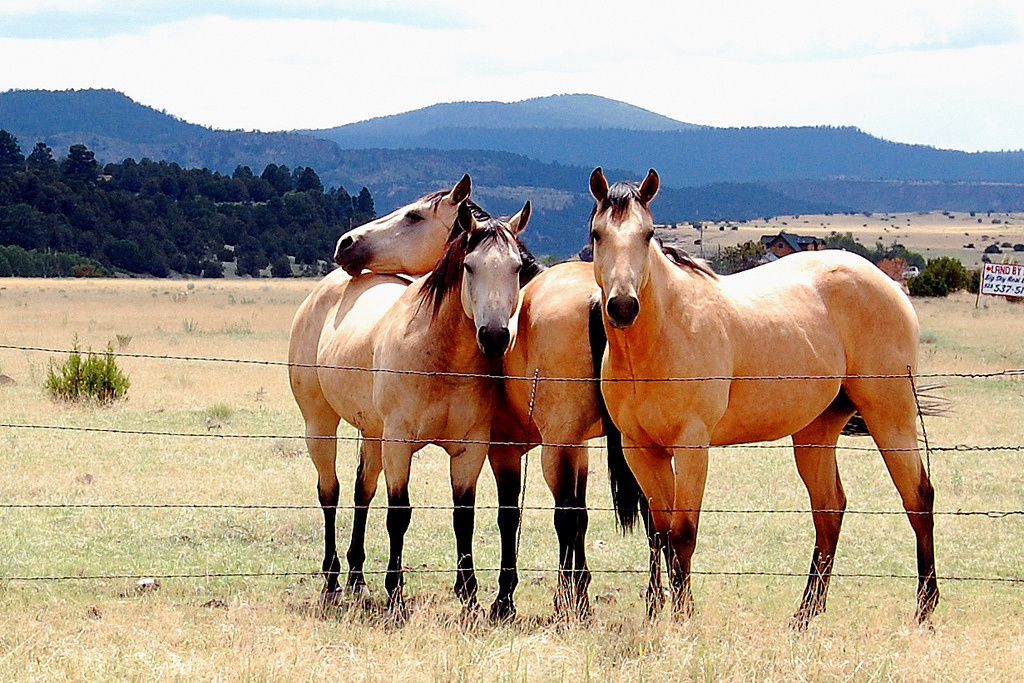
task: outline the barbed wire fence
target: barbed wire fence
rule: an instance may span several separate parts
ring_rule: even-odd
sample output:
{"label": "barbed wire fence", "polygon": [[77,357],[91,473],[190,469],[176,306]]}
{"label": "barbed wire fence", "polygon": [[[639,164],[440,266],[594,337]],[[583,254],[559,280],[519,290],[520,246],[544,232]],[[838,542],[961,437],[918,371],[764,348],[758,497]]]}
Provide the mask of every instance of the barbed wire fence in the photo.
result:
{"label": "barbed wire fence", "polygon": [[[324,436],[268,433],[261,434],[132,429],[56,424],[1,422],[0,429],[189,439],[294,440],[326,439],[341,442],[357,442],[365,439],[425,445],[436,442],[424,439],[389,439],[351,435]],[[400,374],[493,379],[531,382],[529,418],[532,424],[537,385],[542,382],[598,382],[595,378],[563,377],[519,376],[375,369],[353,366],[293,363],[272,360],[140,353],[109,350],[101,352],[117,358],[309,368],[357,372],[382,372]],[[1024,367],[988,372],[944,372],[893,374],[825,375],[721,376],[646,378],[619,381],[655,382],[840,380],[849,378],[909,380],[914,393],[923,432],[924,424],[917,379],[1018,379],[1024,377]],[[306,504],[196,503],[17,503],[0,500],[0,510],[57,510],[83,509],[130,510],[163,509],[296,511],[329,509],[333,506]],[[0,575],[0,582],[63,582],[100,580],[246,578],[275,577],[316,577],[321,571],[300,569],[279,571],[134,573],[130,572],[83,575]],[[871,516],[904,516],[916,514],[955,517],[979,517],[993,520],[1024,517],[1024,509],[938,510],[931,513],[900,510],[873,510],[863,509],[821,510],[806,508],[753,508],[747,509],[702,507],[701,514],[763,515],[772,514],[805,515],[813,512]],[[1024,451],[1024,444],[975,445],[962,443],[943,446],[930,445],[925,435],[923,448],[887,449],[894,451],[923,450],[930,470],[931,453],[1019,453]],[[806,579],[806,573],[756,570],[693,570],[694,576],[791,578]],[[941,581],[985,583],[1024,586],[1024,576],[977,576],[939,575]],[[450,442],[514,446],[530,449],[543,446],[572,447],[581,444],[537,441],[494,441],[454,440]],[[833,578],[868,579],[918,579],[918,575],[889,572],[833,572]],[[554,505],[526,505],[525,498],[529,459],[524,452],[522,491],[518,511],[555,511]],[[0,349],[32,353],[73,354],[75,350],[37,346],[0,344]],[[648,568],[590,568],[591,573],[599,575],[647,575]],[[792,446],[786,443],[755,443],[720,446],[715,448],[790,450]],[[455,574],[456,568],[405,567],[408,574]],[[553,574],[561,571],[556,567],[518,567],[520,573]],[[463,506],[443,505],[410,505],[411,510],[450,511]],[[877,448],[844,444],[836,449],[846,452],[877,453]],[[561,510],[615,511],[614,507],[592,505],[582,508],[559,506]],[[667,448],[704,449],[700,445],[678,444]],[[498,505],[475,505],[476,510],[501,510]],[[478,567],[477,573],[498,573],[500,568]],[[366,575],[385,575],[387,570],[363,570]],[[516,552],[518,557],[522,523],[517,531]],[[336,510],[352,510],[351,504],[334,506]],[[832,444],[818,444],[810,448],[832,448]]]}

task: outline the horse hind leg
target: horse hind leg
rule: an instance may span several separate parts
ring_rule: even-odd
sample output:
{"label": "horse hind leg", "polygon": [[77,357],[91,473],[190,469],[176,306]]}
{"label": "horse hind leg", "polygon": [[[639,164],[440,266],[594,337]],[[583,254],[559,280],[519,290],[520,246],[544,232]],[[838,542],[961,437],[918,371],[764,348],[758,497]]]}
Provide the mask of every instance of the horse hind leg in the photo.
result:
{"label": "horse hind leg", "polygon": [[345,588],[350,594],[366,597],[369,593],[364,574],[365,550],[365,536],[369,507],[375,495],[382,467],[380,442],[376,439],[365,439],[361,441],[359,453],[360,457],[354,485],[353,502],[353,522],[350,543],[346,556],[349,566],[349,570]]}
{"label": "horse hind leg", "polygon": [[336,547],[336,516],[340,490],[336,470],[336,453],[337,449],[336,434],[340,418],[332,413],[326,413],[321,416],[306,419],[306,442],[307,448],[318,474],[317,487],[318,499],[322,509],[324,520],[324,559],[322,565],[325,582],[322,593],[322,599],[326,602],[333,602],[339,596],[339,583],[340,563]]}
{"label": "horse hind leg", "polygon": [[574,609],[580,619],[588,619],[592,613],[589,598],[589,587],[592,578],[586,559],[585,543],[589,520],[586,495],[588,474],[587,453],[586,448],[581,448],[583,461],[577,464],[576,498],[577,518],[574,558],[574,584],[575,598]]}
{"label": "horse hind leg", "polygon": [[[585,570],[585,553],[580,559],[576,557],[585,541],[585,527],[581,530],[580,508],[586,503],[579,499],[581,464],[586,462],[586,447],[546,446],[542,449],[542,465],[546,482],[552,494],[555,506],[553,521],[559,545],[559,570],[554,599],[555,615],[560,616],[578,613],[580,602],[579,587],[585,591],[587,587],[577,572],[577,566]],[[586,486],[585,473],[582,485]]]}
{"label": "horse hind leg", "polygon": [[854,410],[842,394],[826,411],[793,437],[796,465],[809,495],[815,532],[815,541],[808,578],[801,603],[793,618],[793,627],[798,630],[806,629],[811,619],[825,611],[829,584],[844,512],[847,503],[837,467],[835,448],[840,433]]}
{"label": "horse hind leg", "polygon": [[520,523],[519,497],[521,490],[521,463],[525,447],[508,445],[492,445],[487,453],[497,487],[498,510],[497,516],[501,545],[501,566],[498,583],[498,594],[490,609],[489,617],[492,622],[500,622],[513,619],[517,615],[513,596],[518,583],[517,562],[517,536]]}
{"label": "horse hind leg", "polygon": [[453,505],[453,527],[456,538],[457,559],[454,592],[464,604],[464,611],[468,613],[476,610],[478,606],[477,597],[478,582],[475,573],[473,558],[473,539],[475,520],[476,485],[484,462],[487,456],[487,446],[480,443],[469,443],[464,449],[451,445],[444,445],[450,456],[450,471]]}
{"label": "horse hind leg", "polygon": [[[934,525],[933,507],[934,491],[922,461],[918,445],[916,402],[908,379],[886,380],[874,380],[870,387],[875,390],[858,403],[858,394],[850,392],[880,452],[901,499],[916,537],[918,574],[916,618],[920,624],[928,620],[939,599],[935,565],[933,529]],[[859,394],[868,394],[865,387]]]}

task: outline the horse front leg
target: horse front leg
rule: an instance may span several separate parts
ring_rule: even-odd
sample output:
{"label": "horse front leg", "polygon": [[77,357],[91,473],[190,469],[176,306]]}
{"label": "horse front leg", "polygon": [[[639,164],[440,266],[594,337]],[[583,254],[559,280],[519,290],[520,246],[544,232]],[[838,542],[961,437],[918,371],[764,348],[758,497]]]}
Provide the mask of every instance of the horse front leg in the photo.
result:
{"label": "horse front leg", "polygon": [[661,553],[664,552],[671,578],[669,533],[672,522],[672,509],[675,485],[671,454],[661,447],[639,447],[624,437],[623,441],[625,456],[630,469],[636,478],[643,494],[640,504],[640,509],[646,525],[649,547],[649,581],[646,593],[648,617],[653,620],[661,610],[665,599],[661,579]]}
{"label": "horse front leg", "polygon": [[350,544],[346,555],[349,567],[346,590],[353,595],[366,597],[369,593],[364,574],[365,550],[365,534],[369,507],[375,495],[382,466],[381,453],[381,444],[379,438],[363,439],[360,448],[360,457],[355,480],[353,499],[353,523]]}
{"label": "horse front leg", "polygon": [[385,585],[388,595],[388,612],[394,622],[404,622],[408,615],[403,593],[404,580],[402,559],[404,546],[404,537],[411,521],[411,508],[408,487],[412,456],[415,448],[404,439],[392,437],[385,431],[382,447],[382,460],[388,495],[388,507],[386,525],[389,537],[390,550]]}
{"label": "horse front leg", "polygon": [[477,597],[478,584],[473,563],[473,537],[475,522],[475,505],[476,485],[486,457],[488,435],[484,435],[483,439],[471,437],[468,444],[454,444],[445,446],[450,455],[450,467],[453,505],[453,528],[455,533],[457,554],[455,592],[464,604],[464,611],[468,613],[478,608]]}
{"label": "horse front leg", "polygon": [[521,521],[520,517],[519,500],[521,489],[521,464],[525,446],[492,445],[488,452],[488,458],[496,481],[498,506],[497,519],[501,545],[501,565],[498,584],[498,594],[491,607],[489,616],[492,622],[499,622],[514,619],[516,612],[513,595],[518,583],[517,562],[517,535]]}
{"label": "horse front leg", "polygon": [[668,560],[670,583],[672,588],[673,610],[675,615],[685,618],[691,617],[695,608],[691,586],[691,561],[695,547],[708,463],[708,447],[698,448],[673,448],[673,461],[675,473],[675,488],[671,524],[669,531],[669,543],[670,553]]}
{"label": "horse front leg", "polygon": [[661,569],[661,553],[664,548],[667,552],[667,547],[662,542],[660,534],[656,531],[649,501],[646,497],[641,496],[639,503],[639,512],[644,524],[649,552],[649,581],[645,596],[649,618],[653,619],[662,609],[665,599]]}

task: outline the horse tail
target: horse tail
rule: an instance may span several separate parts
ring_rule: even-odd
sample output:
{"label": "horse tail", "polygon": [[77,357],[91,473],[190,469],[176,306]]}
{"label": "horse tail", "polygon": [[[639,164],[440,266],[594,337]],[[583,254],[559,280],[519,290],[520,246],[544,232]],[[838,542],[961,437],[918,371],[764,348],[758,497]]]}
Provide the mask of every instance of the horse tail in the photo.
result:
{"label": "horse tail", "polygon": [[[611,494],[618,524],[623,533],[634,530],[641,508],[646,502],[638,483],[626,461],[623,448],[621,433],[614,424],[609,413],[600,390],[597,391],[598,404],[605,433]],[[607,339],[603,324],[600,299],[591,302],[589,317],[589,338],[592,357],[594,377],[599,379],[601,366]]]}
{"label": "horse tail", "polygon": [[[945,386],[941,384],[929,384],[916,387],[916,395],[922,417],[937,417],[946,415],[951,410],[951,401],[940,393]],[[849,420],[840,433],[847,436],[871,436],[864,419],[857,411]]]}

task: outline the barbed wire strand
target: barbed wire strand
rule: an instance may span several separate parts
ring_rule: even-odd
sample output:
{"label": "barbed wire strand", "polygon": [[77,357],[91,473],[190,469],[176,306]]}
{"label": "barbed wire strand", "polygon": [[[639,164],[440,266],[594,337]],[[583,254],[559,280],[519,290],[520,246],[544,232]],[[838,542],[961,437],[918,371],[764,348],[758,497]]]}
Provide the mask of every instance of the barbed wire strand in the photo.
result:
{"label": "barbed wire strand", "polygon": [[[327,510],[350,511],[357,506],[323,506],[312,504],[270,504],[226,503],[222,504],[184,503],[0,503],[0,509],[17,510],[49,509],[58,510],[158,510],[162,509],[189,510],[320,511]],[[936,511],[844,509],[764,508],[701,508],[701,514],[740,514],[744,515],[781,514],[805,515],[815,513],[875,516],[894,516],[927,515],[961,517],[985,517],[995,519],[1024,516],[1024,509],[996,510],[940,510]],[[479,511],[498,511],[513,507],[523,512],[553,512],[557,510],[604,512],[615,512],[617,508],[601,506],[564,506],[524,505],[515,506],[481,505],[472,506],[428,505],[391,506],[397,509],[409,509],[415,511],[448,511],[472,508]],[[363,505],[359,507],[384,513],[388,508],[382,505],[377,507]],[[681,508],[680,512],[695,512]]]}
{"label": "barbed wire strand", "polygon": [[[526,376],[438,371],[424,371],[404,369],[378,368],[256,359],[250,359],[162,354],[151,354],[117,351],[103,351],[99,354],[122,358],[250,364],[274,367],[290,367],[424,376],[532,381],[534,377]],[[819,375],[713,376],[646,378],[613,378],[540,376],[538,381],[571,382],[664,382],[818,380],[867,379],[904,379],[904,374],[817,374]],[[917,378],[953,378],[986,379],[1002,377],[1024,377],[1024,368],[1009,368],[998,371],[980,372],[934,372],[916,374]],[[79,350],[7,344],[0,344],[0,349],[63,354],[83,353]]]}
{"label": "barbed wire strand", "polygon": [[[289,577],[318,577],[323,572],[290,570],[283,571],[221,572],[132,573],[85,575],[0,576],[0,582],[45,582],[108,580],[244,578]],[[691,570],[690,575],[712,577],[758,577],[807,579],[807,573],[759,570]],[[862,579],[915,580],[919,578],[916,574],[856,572],[850,573],[831,573],[831,579]],[[1024,577],[976,576],[941,575],[937,579],[943,581],[980,582],[1024,585]],[[458,568],[418,568],[404,567],[401,572],[411,575],[449,574],[457,572]],[[591,574],[612,575],[646,575],[649,569],[597,569],[590,569]],[[530,567],[517,570],[521,572],[540,574],[551,574],[561,572],[556,568]],[[364,574],[375,575],[386,575],[390,570],[381,569],[377,570],[364,570]],[[478,573],[500,573],[500,568],[475,568]]]}
{"label": "barbed wire strand", "polygon": [[[63,431],[138,436],[176,437],[183,438],[299,440],[324,440],[351,441],[368,440],[382,443],[391,442],[424,445],[444,443],[482,444],[527,447],[575,447],[583,444],[539,441],[496,441],[465,439],[456,439],[436,441],[428,439],[407,439],[341,435],[329,436],[285,434],[257,434],[223,433],[218,431],[196,432],[185,432],[57,425],[18,423],[0,423],[0,428]],[[982,445],[956,444],[952,446],[930,448],[931,452],[1024,452],[1024,445]],[[792,443],[752,443],[748,444],[736,444],[714,445],[710,448],[771,450],[792,449]],[[878,453],[877,447],[864,447],[842,444],[836,448],[841,451]],[[706,445],[678,444],[664,447],[680,449],[704,449]],[[902,448],[887,448],[892,452],[910,452],[920,450],[914,447]],[[811,448],[833,448],[831,444],[807,445]],[[645,447],[623,445],[624,449],[642,449]]]}

